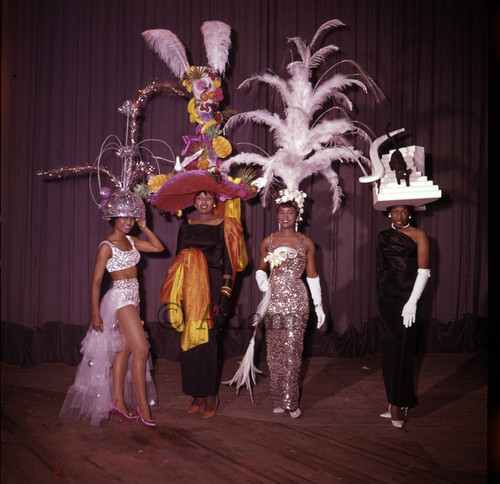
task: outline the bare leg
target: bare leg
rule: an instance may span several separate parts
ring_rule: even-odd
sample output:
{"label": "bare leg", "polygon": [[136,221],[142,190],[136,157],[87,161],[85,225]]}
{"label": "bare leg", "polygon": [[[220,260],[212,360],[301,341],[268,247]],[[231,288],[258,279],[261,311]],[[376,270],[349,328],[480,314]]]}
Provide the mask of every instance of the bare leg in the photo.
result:
{"label": "bare leg", "polygon": [[117,314],[119,321],[119,328],[121,333],[125,338],[132,354],[131,369],[132,379],[137,398],[141,417],[146,420],[151,420],[151,414],[146,395],[146,364],[149,352],[149,348],[137,307],[129,305],[118,309]]}
{"label": "bare leg", "polygon": [[216,410],[217,404],[218,403],[217,396],[215,395],[210,395],[205,397],[205,410],[208,411],[212,411]]}
{"label": "bare leg", "polygon": [[128,366],[128,362],[131,351],[125,338],[122,333],[122,350],[116,354],[113,363],[112,371],[113,389],[113,400],[114,404],[122,413],[127,414],[128,410],[125,405],[124,400],[124,384]]}
{"label": "bare leg", "polygon": [[403,420],[402,412],[398,406],[394,405],[391,404],[390,407],[391,419],[394,420],[399,421]]}

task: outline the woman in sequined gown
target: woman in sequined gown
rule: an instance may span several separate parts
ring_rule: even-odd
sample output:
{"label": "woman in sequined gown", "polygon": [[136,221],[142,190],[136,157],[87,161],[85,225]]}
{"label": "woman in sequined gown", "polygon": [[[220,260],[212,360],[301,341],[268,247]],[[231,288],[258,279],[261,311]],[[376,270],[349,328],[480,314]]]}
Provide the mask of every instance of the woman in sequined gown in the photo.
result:
{"label": "woman in sequined gown", "polygon": [[389,215],[392,227],[378,234],[376,249],[376,268],[379,312],[380,316],[379,335],[381,350],[383,376],[389,408],[381,417],[390,418],[394,427],[400,428],[404,427],[404,417],[408,409],[414,407],[416,402],[413,377],[413,361],[416,348],[417,328],[415,324],[417,303],[430,275],[429,264],[429,242],[425,232],[410,225],[411,214],[408,206],[400,205],[389,208]]}
{"label": "woman in sequined gown", "polygon": [[[133,217],[125,216],[110,219],[114,229],[99,246],[93,273],[91,289],[92,323],[82,345],[83,358],[77,370],[75,381],[70,389],[60,412],[60,419],[64,421],[72,421],[89,418],[92,425],[99,425],[100,421],[116,414],[124,420],[140,420],[145,426],[154,427],[147,397],[156,400],[156,392],[150,373],[149,346],[139,313],[139,296],[136,266],[140,258],[139,251],[148,252],[162,252],[164,248],[163,244],[147,226],[145,219],[138,219],[137,224],[147,240],[127,235],[136,223]],[[101,284],[106,269],[109,273],[113,282],[112,286],[99,303]],[[137,403],[137,414],[129,412],[127,406]]]}
{"label": "woman in sequined gown", "polygon": [[[267,362],[270,374],[270,390],[274,414],[289,411],[292,418],[298,418],[301,414],[299,407],[299,379],[302,360],[303,340],[309,317],[309,303],[307,289],[300,276],[306,271],[308,283],[312,280],[317,281],[319,289],[319,277],[315,266],[314,255],[315,249],[313,241],[295,229],[295,223],[298,215],[297,208],[291,201],[279,205],[277,216],[280,230],[263,239],[260,250],[260,260],[257,268],[256,277],[260,289],[265,292],[269,291],[269,302],[264,317],[267,352]],[[319,322],[318,327],[324,322],[324,314],[321,307],[321,294],[314,299]],[[271,268],[269,280],[265,272]]]}

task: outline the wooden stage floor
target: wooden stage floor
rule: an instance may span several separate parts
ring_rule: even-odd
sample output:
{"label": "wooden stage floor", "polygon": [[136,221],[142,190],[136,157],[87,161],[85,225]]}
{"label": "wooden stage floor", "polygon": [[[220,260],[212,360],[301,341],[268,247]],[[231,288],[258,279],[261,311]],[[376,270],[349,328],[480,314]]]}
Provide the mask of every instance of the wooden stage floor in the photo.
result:
{"label": "wooden stage floor", "polygon": [[[152,411],[159,428],[151,429],[134,422],[105,421],[97,428],[86,423],[60,424],[58,414],[68,388],[72,384],[76,369],[62,364],[48,364],[26,369],[1,365],[1,483],[51,483],[62,481],[77,483],[219,483],[332,483],[476,483],[487,482],[487,354],[481,353],[419,354],[416,360],[416,379],[420,405],[410,412],[404,430],[393,428],[389,421],[378,417],[387,407],[378,355],[355,358],[310,358],[304,361],[302,376],[301,418],[294,420],[287,414],[275,415],[271,410],[268,378],[262,376],[254,390],[255,406],[244,389],[237,398],[234,388],[221,385],[219,410],[213,420],[203,420],[201,414],[189,415],[186,411],[191,399],[181,393],[179,362],[155,361],[155,376],[160,404]],[[232,378],[240,357],[223,362],[222,380]]]}

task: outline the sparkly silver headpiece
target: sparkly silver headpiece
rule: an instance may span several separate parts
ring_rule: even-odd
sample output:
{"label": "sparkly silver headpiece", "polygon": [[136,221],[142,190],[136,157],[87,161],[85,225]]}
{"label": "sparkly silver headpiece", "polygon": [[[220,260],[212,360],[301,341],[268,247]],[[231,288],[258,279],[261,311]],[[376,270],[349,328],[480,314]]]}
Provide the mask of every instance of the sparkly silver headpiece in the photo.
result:
{"label": "sparkly silver headpiece", "polygon": [[102,206],[102,212],[104,220],[108,220],[113,217],[122,217],[145,218],[146,213],[144,204],[141,198],[134,193],[128,190],[117,190],[106,199]]}
{"label": "sparkly silver headpiece", "polygon": [[[147,140],[139,141],[139,119],[146,104],[153,95],[163,93],[185,97],[184,93],[176,88],[171,83],[164,81],[153,81],[138,92],[139,96],[135,101],[127,100],[117,110],[126,117],[127,121],[125,144],[115,135],[108,135],[103,142],[98,156],[92,165],[68,167],[37,171],[37,175],[60,179],[72,176],[89,175],[89,185],[91,197],[98,208],[102,210],[104,220],[114,217],[127,216],[138,218],[145,218],[145,206],[141,198],[133,192],[139,181],[148,179],[155,172],[159,172],[159,161],[175,162],[155,155],[143,145],[147,142],[156,141],[161,143],[169,150],[173,159],[173,152],[169,145],[161,140]],[[114,152],[114,162],[120,167],[119,175],[103,165],[102,161],[109,152]],[[95,175],[101,201],[97,200],[93,192],[93,175]],[[114,187],[105,186],[101,177],[106,177]],[[147,155],[149,161],[143,160],[142,153]]]}

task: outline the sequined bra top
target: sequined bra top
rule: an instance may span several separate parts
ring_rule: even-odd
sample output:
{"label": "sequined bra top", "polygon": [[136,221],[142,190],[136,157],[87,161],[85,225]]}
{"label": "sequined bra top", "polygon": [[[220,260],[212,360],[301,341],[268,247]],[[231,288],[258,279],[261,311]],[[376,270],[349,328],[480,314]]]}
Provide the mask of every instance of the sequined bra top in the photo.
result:
{"label": "sequined bra top", "polygon": [[136,249],[133,241],[130,236],[126,236],[132,246],[132,250],[127,251],[123,251],[114,246],[110,241],[104,240],[99,246],[99,247],[104,243],[108,244],[112,250],[112,257],[107,261],[106,266],[107,271],[111,273],[117,271],[133,267],[139,262],[140,258],[140,252]]}

